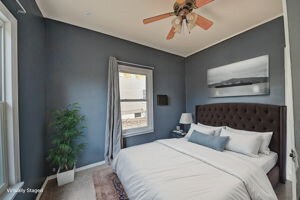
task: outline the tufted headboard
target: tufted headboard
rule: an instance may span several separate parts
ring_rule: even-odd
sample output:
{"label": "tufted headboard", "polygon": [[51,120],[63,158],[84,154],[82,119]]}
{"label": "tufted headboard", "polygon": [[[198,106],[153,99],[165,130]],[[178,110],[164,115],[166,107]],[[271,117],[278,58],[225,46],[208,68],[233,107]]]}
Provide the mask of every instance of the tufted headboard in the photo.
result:
{"label": "tufted headboard", "polygon": [[215,104],[201,105],[196,106],[196,123],[200,122],[201,123],[206,125],[217,126],[228,126],[233,128],[251,131],[265,132],[269,131],[273,131],[272,139],[270,145],[270,149],[278,154],[278,160],[277,165],[279,168],[279,174],[280,182],[285,182],[286,156],[286,107],[282,106],[262,104],[244,103],[223,103],[219,104]]}

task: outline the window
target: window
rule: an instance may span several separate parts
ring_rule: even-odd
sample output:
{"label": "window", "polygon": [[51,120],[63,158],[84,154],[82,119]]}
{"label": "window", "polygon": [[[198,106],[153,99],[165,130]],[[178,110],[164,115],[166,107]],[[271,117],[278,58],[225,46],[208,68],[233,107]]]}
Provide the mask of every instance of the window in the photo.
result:
{"label": "window", "polygon": [[7,186],[7,180],[5,176],[6,174],[6,148],[5,139],[6,141],[4,126],[3,128],[4,122],[4,112],[3,91],[3,80],[4,82],[3,75],[4,68],[3,65],[3,60],[4,62],[3,55],[4,43],[3,36],[4,24],[2,20],[0,18],[0,194],[3,193]]}
{"label": "window", "polygon": [[153,71],[149,69],[140,68],[121,65],[119,67],[120,98],[121,104],[121,112],[122,122],[123,136],[125,137],[153,132],[153,82],[152,75]]}
{"label": "window", "polygon": [[6,173],[7,175],[6,166],[6,153],[5,142],[4,142],[6,138],[5,137],[3,126],[4,117],[3,113],[4,109],[3,110],[4,106],[3,102],[0,102],[0,148],[1,146],[0,151],[0,194],[4,192],[7,187],[7,182]]}
{"label": "window", "polygon": [[17,21],[15,18],[3,4],[0,0],[0,192],[1,198],[10,199],[17,193],[10,193],[6,192],[7,187],[16,190],[21,187],[23,183],[20,182],[20,170],[19,147],[19,131],[18,108],[18,82],[17,49]]}

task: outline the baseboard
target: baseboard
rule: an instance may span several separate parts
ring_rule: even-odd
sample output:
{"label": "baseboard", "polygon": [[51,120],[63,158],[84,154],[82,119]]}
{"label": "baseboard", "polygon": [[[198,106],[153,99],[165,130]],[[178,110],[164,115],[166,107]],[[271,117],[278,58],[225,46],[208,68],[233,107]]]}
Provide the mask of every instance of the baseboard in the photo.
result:
{"label": "baseboard", "polygon": [[[52,175],[47,177],[46,178],[41,188],[42,191],[44,191],[45,188],[49,180],[56,178],[56,175]],[[39,200],[41,197],[43,193],[43,192],[39,192],[36,198],[36,200]]]}
{"label": "baseboard", "polygon": [[[95,167],[100,166],[105,164],[105,161],[99,161],[101,162],[94,163],[89,165],[83,166],[79,168],[77,168],[76,167],[75,172],[79,172],[85,170]],[[48,182],[49,181],[56,178],[56,174],[52,175],[51,175],[46,178],[41,188],[43,190],[44,190]],[[39,200],[41,197],[43,193],[38,193],[37,198],[36,196],[36,200]]]}
{"label": "baseboard", "polygon": [[104,162],[106,161],[99,161],[101,162],[94,163],[89,165],[83,166],[79,168],[77,168],[76,167],[75,172],[79,172],[85,170],[95,167],[100,166],[106,163]]}

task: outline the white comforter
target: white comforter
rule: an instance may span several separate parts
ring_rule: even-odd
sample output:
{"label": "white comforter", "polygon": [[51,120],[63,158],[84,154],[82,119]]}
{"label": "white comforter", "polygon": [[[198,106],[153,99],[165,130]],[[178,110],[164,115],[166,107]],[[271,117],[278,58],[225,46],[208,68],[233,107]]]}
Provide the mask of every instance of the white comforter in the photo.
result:
{"label": "white comforter", "polygon": [[264,171],[259,167],[236,156],[226,154],[195,144],[189,142],[184,139],[169,139],[167,140],[160,140],[147,144],[124,149],[118,154],[113,163],[113,167],[123,185],[126,192],[130,200],[234,200],[273,200],[277,198],[271,185]]}

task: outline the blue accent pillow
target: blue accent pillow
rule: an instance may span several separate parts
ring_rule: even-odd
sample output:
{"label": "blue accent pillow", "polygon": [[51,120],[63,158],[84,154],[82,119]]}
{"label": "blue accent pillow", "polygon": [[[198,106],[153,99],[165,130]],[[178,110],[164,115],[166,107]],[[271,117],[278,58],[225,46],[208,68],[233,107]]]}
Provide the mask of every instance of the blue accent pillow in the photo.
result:
{"label": "blue accent pillow", "polygon": [[208,147],[218,151],[224,151],[225,147],[229,140],[229,138],[227,135],[226,137],[222,136],[217,136],[205,134],[194,130],[190,137],[189,137],[188,141],[194,143]]}

